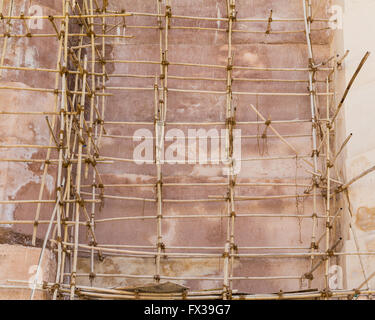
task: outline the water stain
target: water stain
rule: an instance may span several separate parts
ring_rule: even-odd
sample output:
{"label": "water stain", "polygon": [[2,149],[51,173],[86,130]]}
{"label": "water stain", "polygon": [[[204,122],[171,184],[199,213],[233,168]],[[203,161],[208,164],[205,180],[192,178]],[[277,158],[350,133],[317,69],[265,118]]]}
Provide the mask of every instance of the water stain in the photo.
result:
{"label": "water stain", "polygon": [[356,225],[362,230],[367,232],[368,231],[375,230],[375,208],[360,207],[357,211],[356,220]]}

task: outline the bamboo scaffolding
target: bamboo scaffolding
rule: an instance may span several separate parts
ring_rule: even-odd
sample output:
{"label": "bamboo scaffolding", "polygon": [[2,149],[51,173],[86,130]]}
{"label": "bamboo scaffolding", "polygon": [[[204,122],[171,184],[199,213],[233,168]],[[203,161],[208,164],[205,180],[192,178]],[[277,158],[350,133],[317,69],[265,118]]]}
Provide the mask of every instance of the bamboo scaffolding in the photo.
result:
{"label": "bamboo scaffolding", "polygon": [[[351,136],[346,139],[335,154],[331,139],[335,133],[335,121],[353,83],[369,54],[363,58],[332,117],[330,111],[335,97],[334,82],[331,78],[346,56],[329,64],[332,59],[315,65],[312,49],[311,33],[327,30],[326,26],[312,29],[313,22],[329,22],[329,19],[312,18],[311,0],[303,0],[304,18],[275,18],[273,10],[266,18],[237,18],[236,0],[226,0],[227,17],[205,17],[173,14],[170,1],[155,0],[156,13],[120,11],[109,10],[107,1],[84,0],[80,3],[62,0],[62,15],[36,16],[13,13],[12,2],[7,16],[1,15],[7,29],[0,36],[4,39],[0,65],[0,74],[5,70],[55,74],[55,88],[25,88],[13,86],[0,86],[0,90],[10,90],[54,94],[54,110],[33,112],[27,110],[20,112],[0,111],[0,115],[33,116],[52,116],[47,121],[50,139],[47,144],[0,144],[0,149],[46,149],[46,159],[0,159],[0,162],[34,164],[41,163],[43,171],[38,199],[24,200],[0,200],[0,205],[28,204],[36,206],[35,220],[0,221],[0,225],[28,225],[33,227],[32,241],[35,246],[38,225],[46,225],[47,229],[38,265],[39,269],[48,241],[57,259],[56,277],[53,283],[33,284],[31,298],[39,290],[52,292],[54,299],[235,299],[255,300],[298,299],[330,299],[373,294],[368,285],[375,273],[368,276],[362,261],[362,256],[374,256],[375,252],[360,250],[355,230],[350,226],[356,246],[356,252],[335,251],[339,243],[331,230],[340,216],[340,208],[333,214],[338,194],[342,192],[347,196],[350,219],[351,215],[348,187],[374,170],[373,166],[347,182],[337,174],[336,162]],[[171,165],[164,158],[165,129],[170,126],[220,126],[226,129],[225,146],[225,162],[219,166],[228,170],[226,180],[211,182],[174,182],[163,175],[163,165]],[[106,133],[106,125],[141,126],[153,126],[154,159],[143,163],[155,165],[156,175],[150,175],[149,183],[106,183],[100,167],[104,164],[134,163],[135,159],[103,156],[101,150],[103,138],[129,140],[142,137]],[[310,262],[309,276],[324,264],[324,289],[307,292],[254,295],[238,294],[233,281],[302,280],[304,275],[264,275],[235,274],[236,260],[269,259],[304,259]],[[309,67],[234,66],[233,36],[236,32],[269,35],[305,33],[309,60]],[[311,246],[253,246],[236,244],[235,229],[238,219],[259,219],[281,220],[285,218],[312,221],[312,235]],[[169,61],[170,37],[176,30],[226,32],[228,45],[227,65]],[[243,95],[259,97],[305,97],[310,99],[311,119],[268,120],[251,104],[258,121],[237,121],[235,99]],[[214,246],[170,246],[163,232],[163,221],[184,222],[190,219],[213,219],[225,221],[225,243]],[[226,98],[226,121],[199,121],[187,122],[167,121],[169,95],[180,97],[179,93],[222,96]],[[30,38],[56,38],[58,45],[56,68],[36,68],[4,65],[8,42],[12,38],[21,39]],[[95,278],[117,278],[161,281],[214,281],[222,283],[221,288],[204,291],[187,291],[182,294],[147,294],[93,286]],[[154,121],[107,121],[106,98],[117,94],[109,91],[152,91],[154,95]],[[234,129],[239,126],[263,125],[273,131],[273,135],[266,135],[268,139],[277,139],[293,151],[293,155],[276,154],[234,159]],[[243,180],[238,183],[234,168],[235,162],[268,161],[289,161],[296,161],[296,170],[301,160],[309,164],[313,170],[305,170],[309,175],[296,177],[294,184],[289,179],[273,181]],[[158,30],[160,61],[128,59],[106,59],[107,44],[121,39],[133,39],[133,35],[125,35],[126,30]],[[99,244],[95,229],[97,224],[125,223],[130,226],[138,221],[155,221],[156,240],[152,245],[122,244]],[[330,257],[358,256],[364,279],[356,290],[329,290]],[[106,257],[142,258],[154,260],[155,271],[147,274],[98,273],[96,255],[100,261]],[[189,274],[163,274],[163,260],[167,259],[210,259],[219,261],[218,271],[208,276]],[[278,199],[296,199],[297,211],[263,213],[250,211],[240,214],[238,201],[272,201]],[[116,217],[104,216],[98,220],[98,214],[107,200],[133,201],[150,205],[156,214],[122,212]],[[290,90],[283,92],[232,91],[233,81],[266,84],[278,83],[291,84],[308,83],[308,93]],[[172,188],[195,188],[199,191],[211,187],[225,191],[226,195],[210,195],[191,199],[163,196],[165,187],[171,192]],[[107,64],[119,64],[159,66],[160,71],[154,74],[108,73]],[[277,72],[307,72],[309,79],[287,79],[282,77],[249,78],[235,75],[236,71]],[[195,68],[207,71],[226,71],[226,77],[171,75],[169,66]],[[192,81],[226,83],[226,89],[201,90],[191,86],[170,88],[170,80],[177,80],[190,85]],[[312,134],[280,134],[275,125],[297,125],[311,122]],[[194,205],[209,203],[225,208],[225,212],[196,209],[186,212],[173,212],[173,205],[187,204]],[[56,199],[44,200],[46,177],[51,167],[56,171]],[[49,21],[56,34],[31,32],[27,21],[40,19]],[[312,155],[301,155],[289,139],[312,137]],[[112,78],[125,78],[142,80],[155,79],[153,84],[107,86],[106,82]],[[198,22],[225,22],[228,28],[175,25],[180,19]],[[269,188],[288,188],[286,193],[282,191],[255,196],[244,187]],[[312,198],[312,213],[298,213],[298,200]],[[141,191],[154,191],[155,196],[129,196],[119,193],[120,188]],[[127,25],[125,17],[148,17],[152,25]],[[304,23],[304,30],[276,29],[276,23]],[[82,256],[90,258],[90,273],[80,270],[77,259]],[[46,220],[39,220],[43,205],[56,205]],[[264,23],[264,30],[242,29],[242,23]],[[326,98],[326,119],[320,118],[319,97]],[[18,21],[27,33],[17,34],[11,30],[12,22]],[[263,135],[241,134],[240,139],[261,139]],[[91,287],[81,286],[78,278],[89,278]],[[79,238],[83,229],[88,233],[87,244]],[[80,31],[70,32],[71,23],[80,25]],[[317,83],[325,85],[325,92],[317,92]],[[318,221],[325,223],[318,239]],[[114,49],[121,48],[124,43],[113,42]],[[317,73],[324,73],[324,80],[316,80]],[[318,199],[326,206],[318,210]],[[115,193],[103,192],[107,188],[114,188]],[[122,28],[123,34],[116,34],[116,28]],[[324,249],[317,246],[325,239]],[[324,168],[319,170],[320,159]],[[173,162],[184,165],[185,161]],[[83,54],[87,49],[89,56]]]}

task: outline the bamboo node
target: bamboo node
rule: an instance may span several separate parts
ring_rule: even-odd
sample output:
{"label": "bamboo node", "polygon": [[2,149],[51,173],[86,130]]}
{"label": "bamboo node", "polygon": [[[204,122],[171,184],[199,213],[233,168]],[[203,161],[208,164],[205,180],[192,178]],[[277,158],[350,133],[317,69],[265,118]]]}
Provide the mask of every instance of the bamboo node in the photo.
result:
{"label": "bamboo node", "polygon": [[231,249],[235,251],[237,254],[238,252],[238,246],[237,245],[233,243],[231,246]]}
{"label": "bamboo node", "polygon": [[182,299],[185,300],[187,299],[188,293],[188,289],[184,288],[182,291]]}
{"label": "bamboo node", "polygon": [[92,30],[90,30],[86,33],[88,37],[94,36],[95,38],[96,36],[96,35],[94,31]]}
{"label": "bamboo node", "polygon": [[89,242],[89,244],[90,246],[97,247],[98,243],[96,241],[92,240]]}
{"label": "bamboo node", "polygon": [[333,294],[331,293],[333,292],[328,289],[324,289],[319,293],[321,293],[321,297],[325,298],[332,297]]}
{"label": "bamboo node", "polygon": [[76,272],[71,272],[71,277],[70,286],[72,287],[76,285]]}
{"label": "bamboo node", "polygon": [[71,161],[69,160],[67,160],[63,162],[63,166],[64,168],[68,168],[71,164]]}
{"label": "bamboo node", "polygon": [[309,273],[305,273],[304,276],[305,279],[309,280],[313,280],[314,278],[313,274],[310,272]]}
{"label": "bamboo node", "polygon": [[237,11],[232,11],[229,16],[229,20],[236,21],[237,17]]}
{"label": "bamboo node", "polygon": [[237,125],[236,124],[236,121],[234,117],[230,117],[226,119],[226,125],[233,126]]}
{"label": "bamboo node", "polygon": [[278,298],[281,299],[283,298],[283,293],[284,295],[283,290],[279,289],[281,290],[276,294],[280,297]]}
{"label": "bamboo node", "polygon": [[84,207],[85,203],[84,199],[77,199],[76,201],[79,205],[80,207]]}
{"label": "bamboo node", "polygon": [[166,8],[165,16],[169,18],[172,18],[172,13],[171,6],[167,5]]}
{"label": "bamboo node", "polygon": [[154,278],[155,281],[159,282],[161,279],[160,275],[155,275]]}
{"label": "bamboo node", "polygon": [[168,66],[170,63],[164,58],[161,62],[162,65],[164,66]]}
{"label": "bamboo node", "polygon": [[68,70],[65,66],[61,66],[60,64],[60,71],[59,72],[61,76],[65,74],[68,74]]}
{"label": "bamboo node", "polygon": [[315,249],[316,251],[319,247],[319,245],[315,242],[311,242],[310,249]]}
{"label": "bamboo node", "polygon": [[42,287],[45,291],[48,287],[48,285],[47,281],[43,281],[42,286]]}

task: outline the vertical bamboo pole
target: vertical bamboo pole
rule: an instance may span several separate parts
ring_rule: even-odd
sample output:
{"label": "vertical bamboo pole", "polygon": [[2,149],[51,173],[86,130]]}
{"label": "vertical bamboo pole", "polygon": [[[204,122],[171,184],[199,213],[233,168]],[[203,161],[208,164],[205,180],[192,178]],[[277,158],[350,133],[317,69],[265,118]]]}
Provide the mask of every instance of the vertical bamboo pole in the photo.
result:
{"label": "vertical bamboo pole", "polygon": [[[99,139],[98,143],[98,147],[100,147],[101,140],[104,132],[104,125],[105,109],[106,105],[105,88],[106,78],[107,80],[106,73],[105,54],[106,48],[106,42],[105,37],[102,37],[102,53],[101,53],[103,61],[102,62],[102,74],[103,72],[102,81],[102,92],[103,96],[101,98],[101,102],[102,106],[100,124],[101,124],[100,129]],[[103,35],[105,35],[107,31],[106,20],[105,16],[103,16],[102,19],[102,31]],[[103,13],[105,14],[107,9],[108,3],[108,1],[104,0],[103,3]]]}
{"label": "vertical bamboo pole", "polygon": [[[90,20],[90,25],[91,51],[91,70],[92,72],[91,81],[90,108],[90,115],[88,135],[90,137],[92,137],[93,131],[94,114],[95,104],[96,80],[95,71],[95,60],[96,55],[95,46],[94,18],[92,17]],[[88,8],[87,0],[84,0],[85,6],[87,11],[89,15],[94,15],[93,2],[94,1],[90,0],[90,8]],[[91,139],[89,137],[87,148],[87,154],[90,158],[91,153],[92,143]],[[89,165],[90,164],[86,163],[85,170],[85,180],[88,177]]]}
{"label": "vertical bamboo pole", "polygon": [[[76,177],[76,181],[75,181],[77,201],[75,208],[75,214],[74,237],[74,244],[73,259],[71,277],[71,284],[70,299],[74,300],[76,284],[77,261],[78,257],[79,230],[80,214],[80,206],[84,205],[81,201],[81,196],[80,191],[81,185],[82,159],[83,141],[79,138],[78,155],[78,159]],[[82,137],[83,131],[83,124],[84,118],[86,89],[87,73],[87,55],[84,58],[84,69],[85,71],[83,76],[82,91],[81,102],[79,106],[79,136]]]}
{"label": "vertical bamboo pole", "polygon": [[[331,195],[330,197],[331,186],[330,169],[332,165],[330,155],[331,151],[330,142],[330,138],[331,128],[330,121],[327,121],[326,126],[326,179],[327,183],[326,198],[326,242],[325,244],[326,252],[328,252],[330,245],[330,229],[331,231],[330,222],[330,209]],[[330,260],[328,255],[325,264],[325,286],[326,290],[329,290],[329,274]],[[331,97],[327,96],[326,101],[326,118],[330,120],[330,98]],[[326,89],[328,93],[330,88],[329,81],[329,77],[327,77],[326,82]]]}
{"label": "vertical bamboo pole", "polygon": [[[309,84],[310,100],[312,120],[312,129],[313,151],[313,158],[314,172],[318,172],[317,137],[317,128],[316,113],[315,98],[314,71],[314,63],[310,32],[311,28],[311,0],[307,0],[308,2],[308,13],[306,6],[306,0],[302,0],[304,13],[305,30],[307,42],[309,62]],[[313,179],[313,213],[312,218],[313,222],[312,231],[311,252],[314,253],[316,249],[316,239],[317,217],[317,196],[318,178],[314,174]],[[314,257],[312,254],[311,259],[311,269],[314,263]],[[310,277],[309,282],[309,287],[311,287],[312,280]]]}
{"label": "vertical bamboo pole", "polygon": [[[168,0],[167,0],[165,6],[164,47],[163,44],[163,29],[160,16],[158,19],[160,43],[160,73],[161,89],[160,96],[158,100],[159,108],[155,107],[155,124],[156,144],[155,151],[157,171],[157,183],[156,187],[157,195],[157,251],[156,262],[155,281],[160,283],[161,263],[161,256],[164,246],[162,236],[162,223],[163,211],[162,188],[162,173],[161,160],[163,159],[165,123],[166,119],[168,98],[168,40],[171,12],[171,8]],[[161,8],[162,2],[158,0],[157,5],[159,15],[162,10]],[[158,86],[156,81],[155,86],[155,100],[158,92]]]}
{"label": "vertical bamboo pole", "polygon": [[[62,240],[61,221],[62,215],[64,210],[63,205],[63,188],[62,181],[64,158],[64,150],[65,128],[67,105],[67,80],[65,71],[62,75],[62,93],[61,97],[60,118],[60,122],[59,143],[58,147],[59,153],[58,172],[57,179],[57,198],[56,202],[57,206],[57,235],[58,257],[57,262],[56,283],[59,283],[60,277],[62,257],[62,249],[61,245]],[[67,69],[68,51],[69,23],[69,17],[68,12],[67,1],[64,0],[64,9],[63,13],[65,17],[64,28],[64,58],[63,69]],[[55,288],[53,293],[53,297],[56,297],[57,292],[57,288]]]}
{"label": "vertical bamboo pole", "polygon": [[229,163],[228,182],[228,188],[227,211],[229,218],[228,217],[227,234],[227,241],[224,250],[224,270],[223,299],[231,299],[232,283],[234,281],[230,280],[233,276],[234,262],[234,250],[235,246],[234,237],[235,215],[235,204],[234,200],[235,190],[235,177],[233,169],[233,131],[235,123],[235,114],[233,104],[232,87],[233,77],[232,79],[233,59],[232,36],[234,22],[236,18],[235,4],[235,0],[227,0],[228,30],[228,45],[227,68],[227,83],[226,106],[226,157]]}
{"label": "vertical bamboo pole", "polygon": [[[67,130],[67,148],[65,156],[68,162],[66,182],[67,182],[64,199],[70,200],[70,196],[72,188],[72,169],[73,169],[71,160],[74,155],[76,149],[77,139],[77,134],[74,134],[73,143],[71,147],[70,144],[72,129],[73,121],[74,117],[72,115]],[[63,244],[63,252],[62,257],[61,268],[62,272],[60,278],[60,284],[64,283],[64,275],[66,267],[66,262],[67,258],[71,258],[67,251],[67,246]],[[77,92],[79,84],[80,77],[83,78],[85,70],[84,69],[82,74],[76,74],[75,79],[74,91]],[[68,242],[69,232],[71,228],[68,224],[64,224],[64,243]],[[77,94],[75,92],[72,99],[72,110],[80,112],[78,107],[78,110],[74,109],[77,103]],[[65,209],[65,218],[67,221],[70,217],[70,203],[67,203]],[[78,48],[78,57],[79,63],[81,60],[82,48]],[[79,36],[79,45],[82,46],[83,42],[83,36]],[[80,34],[83,34],[83,25],[81,25],[80,30]],[[53,299],[56,299],[56,295],[54,295]],[[73,10],[76,8],[72,8]]]}

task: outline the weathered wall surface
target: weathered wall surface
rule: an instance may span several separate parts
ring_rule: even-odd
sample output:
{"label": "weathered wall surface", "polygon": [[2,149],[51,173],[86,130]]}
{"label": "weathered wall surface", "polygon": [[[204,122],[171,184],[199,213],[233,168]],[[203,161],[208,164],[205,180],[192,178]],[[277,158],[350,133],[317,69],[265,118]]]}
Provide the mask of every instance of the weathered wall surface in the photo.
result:
{"label": "weathered wall surface", "polygon": [[[40,148],[7,148],[7,146],[25,145],[50,146],[49,133],[46,121],[43,114],[36,115],[35,113],[50,112],[54,110],[55,100],[53,93],[46,92],[30,91],[36,88],[54,88],[55,73],[2,69],[0,80],[0,145],[0,200],[5,201],[38,199],[40,187],[42,181],[43,165],[48,149]],[[31,245],[32,224],[25,226],[0,224],[0,299],[29,299],[31,291],[28,287],[28,282],[35,273],[40,253],[40,248],[24,247],[20,245]],[[9,37],[5,49],[4,66],[18,67],[55,69],[57,58],[57,41],[53,38],[24,38]],[[18,15],[22,12],[26,15],[54,15],[61,11],[61,1],[14,1],[12,15]],[[37,204],[1,204],[0,209],[0,221],[25,220],[34,220]],[[55,258],[48,250],[42,263],[43,281],[54,281],[55,267]],[[52,165],[47,172],[45,182],[45,189],[42,199],[47,200],[54,199],[55,181],[56,172]],[[28,22],[29,30],[33,33],[49,34],[54,32],[48,20]],[[26,34],[26,29],[23,23],[18,21],[12,25],[11,33]],[[45,219],[50,216],[51,206],[42,204],[41,219]],[[4,0],[3,15],[9,15],[10,1]],[[47,299],[47,294],[37,291],[34,299]],[[39,162],[10,162],[15,159],[30,160],[42,160]],[[42,238],[45,233],[45,229],[42,225],[39,229],[38,237]],[[5,37],[1,37],[1,49],[3,46]],[[5,31],[3,22],[1,28],[1,34]],[[51,158],[56,158],[55,152],[51,152]],[[24,88],[29,90],[16,90],[12,88]],[[22,115],[16,113],[28,112],[30,114]],[[40,246],[42,241],[38,240],[36,245]],[[16,280],[24,282],[11,282],[7,280]],[[11,289],[10,286],[21,287]],[[53,117],[49,115],[51,123]]]}
{"label": "weathered wall surface", "polygon": [[[375,46],[373,42],[368,40],[368,35],[375,31],[375,27],[371,14],[375,8],[375,3],[371,1],[336,1],[342,9],[343,17],[343,31],[338,30],[335,41],[335,46],[338,53],[343,54],[344,50],[350,50],[350,54],[345,60],[343,68],[338,75],[338,85],[343,92],[343,82],[349,81],[366,51],[370,51],[372,53],[355,82],[346,101],[345,106],[339,117],[339,129],[338,144],[352,132],[353,135],[342,157],[343,167],[343,173],[347,181],[373,166],[375,162],[375,142],[373,138],[375,134],[373,122],[375,117],[373,106],[375,97],[373,88],[375,83],[375,77],[373,71],[375,67],[375,60],[374,56]],[[372,190],[375,182],[375,175],[372,173],[358,181],[350,187],[349,192],[351,202],[353,217],[351,221],[354,231],[358,239],[359,251],[365,251],[374,252],[375,244],[374,232],[375,204]],[[364,281],[363,272],[359,258],[355,256],[348,256],[343,263],[346,268],[345,278],[347,287],[352,288],[356,287]],[[369,277],[374,271],[375,256],[362,256],[365,272]],[[354,235],[347,229],[346,234],[347,240],[344,249],[349,252],[357,251]],[[370,282],[370,287],[374,287],[375,283],[373,278]],[[350,220],[345,216],[346,226]]]}
{"label": "weathered wall surface", "polygon": [[[26,247],[18,245],[0,245],[0,300],[29,300],[33,281],[34,281],[39,258],[41,249],[39,248]],[[47,250],[42,261],[38,280],[41,282],[45,281],[50,282],[55,282],[54,276],[56,266],[54,254]],[[37,300],[44,300],[49,298],[48,294],[44,291],[36,290],[34,297]]]}
{"label": "weathered wall surface", "polygon": [[[281,31],[300,30],[296,33],[280,34],[254,34],[237,32],[233,34],[234,66],[304,68],[308,67],[307,48],[302,21],[293,23],[272,23],[272,29]],[[235,226],[235,243],[240,247],[279,247],[272,249],[240,249],[239,253],[278,252],[307,252],[311,245],[312,219],[292,218],[260,218],[237,218]],[[302,135],[287,139],[302,155],[311,155],[311,122],[309,96],[272,96],[260,95],[237,95],[234,101],[237,112],[236,117],[239,122],[259,120],[248,104],[254,104],[263,115],[271,120],[302,120],[298,123],[274,124],[282,135]],[[242,258],[235,261],[234,276],[294,276],[296,279],[235,281],[233,287],[241,291],[261,293],[305,289],[306,285],[297,279],[310,269],[310,260],[305,258]],[[227,32],[170,29],[167,60],[174,62],[227,65]],[[180,251],[169,247],[217,247],[210,253],[222,253],[227,235],[227,218],[191,218],[177,220],[163,219],[162,236],[167,252]],[[169,91],[167,122],[225,122],[226,94],[200,94]],[[249,183],[310,183],[311,177],[301,160],[261,160],[242,162],[242,168],[236,182]],[[128,121],[151,122],[146,128],[152,131],[154,118],[154,94],[152,90],[125,91],[107,89],[115,95],[107,98],[105,117],[106,121]],[[156,220],[140,220],[99,223],[95,227],[99,244],[110,244],[154,247],[156,242]],[[193,280],[179,282],[193,289],[222,287],[223,259],[179,260],[168,258],[162,260],[162,274],[169,277],[194,276],[221,278],[209,281]],[[136,37],[113,45],[108,40],[106,60],[160,60],[158,29],[128,29],[127,33]],[[36,199],[39,193],[41,170],[40,164],[5,164],[1,176],[3,199]],[[234,77],[243,78],[303,80],[295,83],[256,82],[234,81],[233,91],[254,92],[290,92],[307,94],[307,72],[294,72],[235,70]],[[7,55],[6,65],[31,65],[35,67],[55,68],[56,56],[55,50],[56,40],[36,39],[10,40],[9,52],[18,53],[27,60],[15,60],[19,55]],[[236,214],[279,214],[312,216],[312,198],[241,201],[236,202]],[[1,122],[4,140],[1,144],[48,144],[48,129],[43,118],[15,117],[13,122]],[[237,2],[238,18],[254,17],[266,18],[271,8],[275,18],[303,18],[302,2],[297,0],[262,1],[242,0]],[[155,165],[140,165],[117,161],[114,165],[98,165],[105,184],[157,183]],[[227,182],[221,167],[213,165],[164,165],[163,170],[163,181],[173,183],[190,182]],[[21,110],[42,111],[53,110],[54,102],[53,94],[22,93],[0,90],[1,110]],[[126,273],[132,275],[153,274],[154,258],[141,260],[107,256],[103,262],[95,261],[95,273]],[[156,204],[151,202],[105,199],[105,207],[95,218],[108,218],[156,215]],[[285,156],[293,155],[290,149],[267,130],[268,139],[243,138],[242,143],[242,158]],[[226,16],[225,1],[193,1],[172,1],[172,14],[209,17]],[[164,187],[163,199],[206,199],[210,196],[226,196],[228,187]],[[166,203],[163,209],[165,215],[226,214],[225,203],[213,202],[184,204]],[[7,71],[3,75],[1,85],[40,87],[53,87],[54,73],[45,78]],[[103,138],[100,155],[131,159],[135,145],[131,140]],[[302,194],[305,188],[269,187],[237,187],[237,196],[269,196]],[[107,73],[123,73],[160,76],[160,65],[113,63],[107,62]],[[226,69],[209,69],[170,65],[169,75],[191,77],[213,77],[225,79]],[[226,81],[185,81],[170,78],[168,88],[226,91]],[[315,61],[325,61],[330,55],[330,31],[313,31]],[[34,219],[36,205],[2,206],[1,219]],[[106,195],[156,199],[155,188],[109,188],[104,189]],[[132,11],[156,13],[156,1],[116,1],[111,8],[117,10],[123,7]],[[153,87],[154,79],[112,78],[106,83],[107,87]],[[135,285],[148,280],[96,277],[93,285]],[[106,125],[107,135],[132,136],[139,126]],[[226,23],[176,20],[172,20],[172,26],[200,26],[226,29]],[[8,151],[4,157],[13,158],[31,157],[43,159],[46,152],[32,149],[29,153]],[[155,17],[128,17],[127,26],[157,25]],[[314,17],[326,17],[329,1],[313,1]],[[242,30],[266,31],[266,23],[236,23],[234,28]],[[60,11],[60,2],[40,1],[45,15]],[[241,126],[242,135],[249,136],[264,132],[266,126]],[[52,168],[48,178],[46,198],[53,197],[54,181]],[[79,272],[90,273],[89,260],[81,256]],[[12,229],[28,234],[32,233],[32,226],[24,227],[14,225]],[[318,270],[312,287],[322,287],[320,275],[322,270]],[[40,33],[54,33],[52,27],[45,22]],[[81,241],[87,243],[86,230],[83,226],[80,230]],[[318,214],[324,213],[323,203],[319,197]],[[43,213],[46,218],[52,209],[43,205]],[[318,233],[324,228],[324,222],[319,220]],[[186,133],[190,127],[178,126]],[[43,236],[44,229],[40,227],[39,237]],[[314,29],[324,26],[317,22]],[[319,91],[326,89],[319,83]],[[167,124],[167,130],[176,127]]]}
{"label": "weathered wall surface", "polygon": [[[54,145],[50,141],[47,123],[43,114],[34,113],[53,112],[55,107],[55,98],[53,92],[31,91],[35,89],[54,89],[55,72],[48,72],[15,70],[3,69],[0,81],[0,107],[1,113],[0,131],[1,135],[0,164],[0,196],[2,200],[25,200],[38,199],[47,151],[45,147]],[[29,38],[11,37],[7,41],[4,62],[4,66],[49,69],[56,69],[58,43],[55,37],[33,37]],[[57,1],[14,1],[12,14],[39,15],[55,15],[61,11],[61,4]],[[4,221],[15,220],[34,220],[37,204],[8,204],[0,206],[0,220]],[[52,165],[47,172],[45,182],[45,187],[42,200],[48,200],[54,199],[56,167]],[[31,20],[28,24],[30,32],[44,34],[53,34],[54,30],[48,20],[35,22]],[[27,32],[22,21],[12,22],[11,33],[26,34]],[[13,230],[31,234],[33,226],[22,227],[15,225]],[[46,218],[52,207],[42,203],[41,218]],[[10,1],[4,1],[4,13],[9,14]],[[15,159],[28,160],[40,160],[40,162],[10,162]],[[30,148],[6,148],[6,146],[16,146],[30,145]],[[43,237],[45,229],[41,227],[37,236]],[[52,150],[50,158],[56,160],[56,152]],[[30,90],[5,89],[9,87],[14,88],[25,88]],[[54,116],[49,115],[49,120],[52,124]],[[30,113],[22,115],[16,114],[23,112]]]}
{"label": "weathered wall surface", "polygon": [[[287,34],[249,34],[237,32],[233,35],[234,65],[238,66],[304,68],[308,66],[306,39],[303,32]],[[235,243],[240,247],[293,247],[292,252],[308,251],[311,241],[312,224],[310,218],[237,218],[235,226]],[[171,29],[169,33],[168,60],[174,62],[227,65],[227,32],[220,32]],[[169,247],[219,247],[209,253],[222,253],[227,234],[227,219],[191,219],[176,220],[164,219],[162,225],[162,237],[168,253],[179,251]],[[272,120],[311,120],[309,100],[308,96],[235,96],[236,121],[257,121],[257,116],[248,106],[253,103],[264,116]],[[175,92],[169,91],[167,122],[225,122],[226,94],[203,94]],[[310,177],[302,160],[285,160],[244,161],[236,182],[261,182],[310,183]],[[107,89],[115,95],[107,99],[106,121],[127,121],[150,122],[146,128],[153,131],[154,107],[154,91],[118,91]],[[96,232],[100,243],[154,246],[156,242],[156,220],[97,223]],[[235,261],[234,276],[300,276],[310,269],[310,260],[301,258],[253,259],[241,258]],[[126,40],[124,44],[111,47],[107,59],[120,60],[160,61],[158,30],[141,30],[128,28],[127,34],[135,35],[134,39]],[[312,216],[312,202],[310,198],[299,199],[297,206],[295,199],[236,201],[236,213],[295,214]],[[252,17],[265,18],[273,8],[274,18],[303,18],[302,1],[237,1],[238,18]],[[223,259],[194,261],[169,258],[162,260],[162,274],[169,277],[194,276],[221,278],[223,270]],[[105,184],[132,183],[156,183],[156,165],[138,165],[121,162],[100,167]],[[225,182],[221,167],[211,165],[164,165],[163,170],[163,182],[177,183],[190,182]],[[105,199],[104,209],[97,218],[156,215],[156,203]],[[287,146],[274,137],[259,140],[248,138],[242,139],[242,158],[285,156],[294,154]],[[213,17],[226,15],[225,1],[172,1],[172,14]],[[96,262],[96,273],[126,273],[132,275],[152,274],[153,258],[135,264],[127,258],[109,257],[102,263]],[[245,292],[277,292],[281,290],[295,290],[308,288],[297,279],[269,280],[234,281],[233,287]],[[282,135],[306,135],[287,139],[303,155],[311,155],[311,122],[274,124]],[[286,92],[307,93],[307,83],[242,82],[234,80],[233,91],[256,92]],[[204,203],[165,203],[163,209],[165,215],[225,214],[225,203]],[[214,195],[226,196],[227,187],[163,187],[163,199],[204,199]],[[132,159],[135,142],[104,137],[102,145],[102,156]],[[199,68],[170,65],[169,76],[226,78],[226,69]],[[291,72],[235,70],[234,77],[307,80],[307,72]],[[184,81],[169,78],[168,88],[226,91],[226,81]],[[237,187],[236,195],[266,196],[295,194],[295,187]],[[106,64],[111,73],[148,74],[159,75],[159,65]],[[155,199],[156,195],[153,188],[106,188],[105,194]],[[314,51],[317,61],[325,61],[329,56],[329,32],[313,32]],[[106,83],[106,87],[153,87],[154,79],[112,78]],[[156,12],[155,2],[127,1],[115,3],[117,8],[125,7],[133,11]],[[132,285],[149,280],[116,278],[95,278],[93,284]],[[226,28],[226,22],[199,22],[174,19],[171,26],[192,26]],[[106,125],[108,135],[131,136],[140,126]],[[179,281],[194,289],[220,288],[222,280],[212,281]],[[273,30],[304,30],[303,22],[287,23],[273,23]],[[126,25],[155,25],[157,19],[146,17],[129,17]],[[235,29],[265,31],[266,23],[235,23]],[[328,6],[327,1],[314,1],[314,17],[325,17]],[[244,136],[254,135],[265,130],[265,125],[240,127]],[[244,250],[239,253],[290,252],[292,249]],[[90,271],[88,260],[81,260],[81,272],[87,275]],[[318,271],[312,287],[321,287]],[[177,126],[187,135],[188,126]],[[324,212],[320,198],[318,212]],[[325,222],[318,221],[318,232]],[[297,192],[302,195],[304,188],[298,188]],[[166,129],[177,128],[171,124]],[[322,27],[318,22],[313,28]]]}

